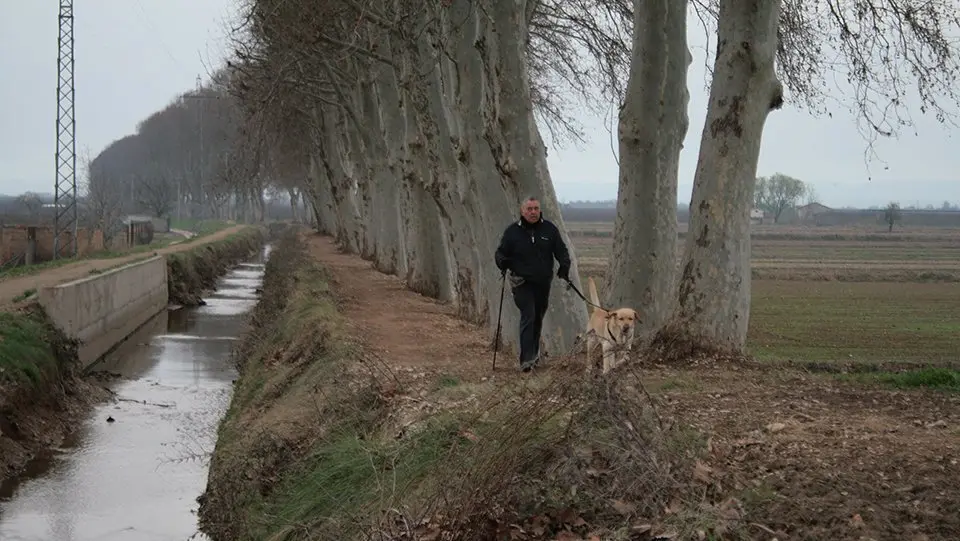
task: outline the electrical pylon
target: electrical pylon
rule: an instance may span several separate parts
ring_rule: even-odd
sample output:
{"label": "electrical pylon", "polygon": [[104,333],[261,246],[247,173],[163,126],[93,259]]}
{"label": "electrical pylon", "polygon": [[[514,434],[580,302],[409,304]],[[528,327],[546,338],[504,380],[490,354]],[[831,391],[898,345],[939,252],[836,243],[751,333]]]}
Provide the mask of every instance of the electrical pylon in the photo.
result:
{"label": "electrical pylon", "polygon": [[[55,193],[54,207],[55,213],[53,258],[76,256],[78,248],[77,241],[78,217],[76,173],[74,53],[74,31],[73,0],[61,0],[59,12],[58,61],[57,105],[57,137],[55,158],[56,164]],[[68,239],[60,239],[62,232],[71,232]]]}

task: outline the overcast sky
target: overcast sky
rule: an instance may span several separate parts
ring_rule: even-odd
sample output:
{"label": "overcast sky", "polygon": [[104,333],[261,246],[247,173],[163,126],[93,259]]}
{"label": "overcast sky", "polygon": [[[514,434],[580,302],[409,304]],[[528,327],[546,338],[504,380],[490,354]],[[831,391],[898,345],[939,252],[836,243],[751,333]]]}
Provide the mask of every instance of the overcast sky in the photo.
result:
{"label": "overcast sky", "polygon": [[[76,90],[77,150],[94,156],[112,141],[134,132],[138,122],[168,104],[179,93],[194,87],[198,74],[205,78],[221,61],[227,48],[226,31],[235,13],[235,0],[99,0],[78,2],[76,10]],[[864,163],[865,144],[851,116],[841,109],[834,110],[833,118],[817,118],[789,104],[770,116],[764,133],[758,175],[782,172],[813,184],[827,206],[880,205],[895,199],[903,204],[940,205],[945,199],[960,204],[960,142],[951,129],[917,113],[918,134],[909,133],[897,140],[880,141],[876,148],[886,163]],[[53,192],[56,106],[57,1],[0,1],[0,193],[17,194],[26,191]],[[549,161],[557,193],[562,200],[615,198],[618,171],[603,117],[583,119],[591,140],[581,148],[550,149]],[[679,200],[689,201],[707,99],[702,51],[695,50],[690,72],[690,126],[681,159]],[[702,43],[702,31],[692,30],[690,44]]]}

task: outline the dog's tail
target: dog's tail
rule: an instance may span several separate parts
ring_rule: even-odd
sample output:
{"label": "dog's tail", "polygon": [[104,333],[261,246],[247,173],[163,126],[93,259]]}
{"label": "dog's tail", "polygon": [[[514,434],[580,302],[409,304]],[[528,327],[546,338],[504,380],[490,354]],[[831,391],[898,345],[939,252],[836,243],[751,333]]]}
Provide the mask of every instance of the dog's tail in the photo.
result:
{"label": "dog's tail", "polygon": [[589,290],[590,302],[595,306],[600,306],[600,303],[596,285],[592,277],[588,277],[588,286]]}

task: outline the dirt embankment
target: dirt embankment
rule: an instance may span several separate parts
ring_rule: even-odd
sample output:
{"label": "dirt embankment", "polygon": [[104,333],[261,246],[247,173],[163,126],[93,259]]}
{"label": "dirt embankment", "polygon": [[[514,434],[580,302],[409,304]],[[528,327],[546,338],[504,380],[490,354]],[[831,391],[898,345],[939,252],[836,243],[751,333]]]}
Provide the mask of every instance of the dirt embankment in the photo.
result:
{"label": "dirt embankment", "polygon": [[[109,398],[109,392],[100,385],[96,375],[82,375],[77,359],[77,342],[69,339],[55,327],[37,302],[21,302],[0,312],[0,480],[17,475],[32,457],[60,443],[90,406]],[[262,229],[248,228],[167,256],[168,274],[170,278],[170,303],[196,303],[203,290],[212,286],[228,267],[252,255],[263,244],[264,236]]]}
{"label": "dirt embankment", "polygon": [[221,424],[206,491],[201,500],[201,525],[216,541],[337,539],[438,540],[508,539],[512,540],[789,539],[865,539],[946,540],[960,537],[960,468],[957,447],[960,395],[919,389],[895,389],[782,367],[704,362],[667,367],[647,359],[606,379],[585,379],[578,359],[554,359],[532,374],[520,375],[512,359],[503,358],[491,372],[488,334],[455,318],[452,308],[405,290],[400,279],[375,272],[369,262],[338,252],[327,237],[305,234],[284,239],[271,256],[253,326],[235,353],[241,372],[228,413]]}
{"label": "dirt embankment", "polygon": [[217,279],[236,263],[250,257],[264,245],[266,232],[259,228],[249,228],[232,234],[217,242],[205,244],[190,250],[173,253],[167,256],[169,302],[191,307],[202,303],[201,293],[215,286]]}
{"label": "dirt embankment", "polygon": [[[576,531],[662,533],[662,525],[645,523],[640,517],[655,517],[692,483],[693,461],[705,446],[679,426],[656,428],[657,418],[636,392],[638,381],[631,377],[605,382],[584,379],[577,365],[557,368],[541,377],[523,378],[509,360],[491,377],[485,336],[452,316],[451,308],[404,290],[398,279],[371,271],[369,263],[333,251],[328,238],[310,235],[286,238],[273,253],[265,275],[263,301],[256,309],[253,328],[236,352],[240,374],[229,410],[221,425],[205,494],[200,499],[201,528],[218,541],[266,539],[364,539],[375,534],[384,539],[552,539]],[[718,507],[702,514],[722,522],[725,509]]]}

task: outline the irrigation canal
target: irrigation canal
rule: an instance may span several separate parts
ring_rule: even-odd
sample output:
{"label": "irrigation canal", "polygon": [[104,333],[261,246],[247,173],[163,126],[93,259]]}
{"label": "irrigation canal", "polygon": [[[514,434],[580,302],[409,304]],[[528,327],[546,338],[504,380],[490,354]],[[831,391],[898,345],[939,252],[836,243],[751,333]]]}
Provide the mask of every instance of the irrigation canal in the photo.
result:
{"label": "irrigation canal", "polygon": [[255,306],[270,245],[254,258],[233,268],[219,280],[216,291],[205,298],[206,306],[162,312],[94,368],[120,375],[108,384],[116,400],[96,406],[63,445],[32,461],[23,475],[0,485],[0,539],[7,541],[207,541],[197,528],[197,498],[205,488],[210,454],[213,449],[218,424],[229,403],[236,372],[228,354],[241,333],[247,313]]}

